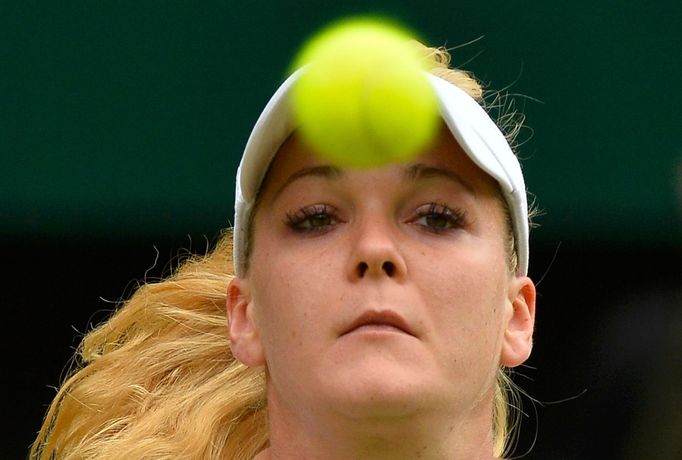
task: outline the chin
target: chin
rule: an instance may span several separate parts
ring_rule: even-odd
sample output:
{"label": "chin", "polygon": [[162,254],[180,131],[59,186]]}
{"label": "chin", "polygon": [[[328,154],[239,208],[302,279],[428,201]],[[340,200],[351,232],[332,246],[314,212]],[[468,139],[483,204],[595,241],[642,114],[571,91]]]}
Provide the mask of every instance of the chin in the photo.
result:
{"label": "chin", "polygon": [[437,406],[442,403],[437,396],[439,385],[426,378],[424,370],[413,365],[406,367],[395,362],[376,360],[366,360],[365,362],[336,369],[336,378],[330,380],[328,376],[326,385],[329,397],[334,400],[334,405],[342,412],[354,418],[410,417],[426,410],[432,405]]}

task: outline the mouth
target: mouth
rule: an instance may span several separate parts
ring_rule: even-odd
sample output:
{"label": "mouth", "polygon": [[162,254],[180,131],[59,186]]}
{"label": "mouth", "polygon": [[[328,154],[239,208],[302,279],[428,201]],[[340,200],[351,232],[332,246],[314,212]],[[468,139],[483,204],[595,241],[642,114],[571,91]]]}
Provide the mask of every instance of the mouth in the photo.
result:
{"label": "mouth", "polygon": [[348,328],[340,335],[342,336],[354,332],[363,330],[379,332],[386,332],[401,333],[416,337],[414,333],[404,319],[400,315],[393,311],[389,310],[385,310],[379,311],[371,310],[365,312],[352,322]]}

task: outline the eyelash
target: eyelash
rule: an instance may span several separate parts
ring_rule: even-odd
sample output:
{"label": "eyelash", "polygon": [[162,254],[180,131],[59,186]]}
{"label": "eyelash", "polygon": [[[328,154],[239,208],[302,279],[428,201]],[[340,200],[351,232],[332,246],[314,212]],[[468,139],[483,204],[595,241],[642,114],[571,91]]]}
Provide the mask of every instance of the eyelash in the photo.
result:
{"label": "eyelash", "polygon": [[422,219],[445,219],[445,226],[436,226],[430,225],[426,222],[420,225],[428,231],[438,234],[446,233],[453,230],[465,226],[466,212],[460,209],[452,209],[441,203],[435,202],[421,207],[417,211],[417,219],[413,220],[416,224]]}
{"label": "eyelash", "polygon": [[[304,207],[295,212],[288,212],[286,215],[286,225],[295,232],[307,234],[323,233],[331,228],[331,226],[339,221],[335,216],[335,209],[327,204],[322,204],[315,205]],[[314,219],[326,219],[320,226],[315,224],[320,224],[319,220],[315,223]]]}
{"label": "eyelash", "polygon": [[[286,225],[296,233],[309,234],[323,233],[340,221],[336,216],[336,209],[326,204],[317,204],[301,208],[295,212],[287,212],[286,217]],[[443,203],[433,202],[420,207],[416,212],[417,216],[412,222],[421,226],[428,231],[438,234],[442,234],[464,226],[466,218],[465,211],[458,209],[452,209]],[[428,219],[445,219],[440,223],[446,225],[429,225]],[[423,223],[418,222],[423,219],[427,220]]]}

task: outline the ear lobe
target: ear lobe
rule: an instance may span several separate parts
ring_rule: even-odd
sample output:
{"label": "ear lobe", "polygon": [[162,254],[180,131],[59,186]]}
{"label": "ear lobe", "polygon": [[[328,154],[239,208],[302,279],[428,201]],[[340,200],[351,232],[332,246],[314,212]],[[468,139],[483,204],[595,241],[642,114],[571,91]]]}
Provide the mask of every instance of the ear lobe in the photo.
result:
{"label": "ear lobe", "polygon": [[532,347],[535,313],[536,289],[531,279],[527,277],[516,277],[510,285],[510,298],[512,309],[511,316],[507,321],[501,355],[500,363],[508,367],[515,367],[526,361],[530,355]]}
{"label": "ear lobe", "polygon": [[232,353],[242,363],[250,367],[258,367],[265,365],[265,357],[256,326],[253,320],[252,313],[253,304],[249,289],[248,281],[243,278],[234,278],[230,283],[228,287],[227,298],[227,314],[230,336]]}

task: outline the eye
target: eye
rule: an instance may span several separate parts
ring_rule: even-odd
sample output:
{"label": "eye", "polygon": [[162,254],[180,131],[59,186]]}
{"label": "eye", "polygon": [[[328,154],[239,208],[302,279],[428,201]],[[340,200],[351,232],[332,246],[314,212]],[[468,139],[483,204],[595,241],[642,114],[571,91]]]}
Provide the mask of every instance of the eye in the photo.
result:
{"label": "eye", "polygon": [[329,205],[323,204],[308,206],[302,208],[295,212],[286,213],[286,223],[289,228],[298,233],[316,233],[326,231],[339,222],[335,215],[335,209]]}
{"label": "eye", "polygon": [[461,210],[454,210],[443,204],[439,203],[430,203],[417,209],[417,217],[413,222],[429,231],[436,233],[444,233],[450,230],[460,228],[464,225],[465,219],[465,213]]}

